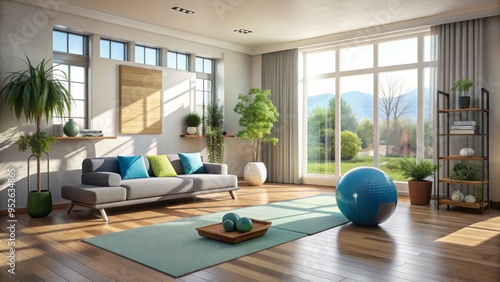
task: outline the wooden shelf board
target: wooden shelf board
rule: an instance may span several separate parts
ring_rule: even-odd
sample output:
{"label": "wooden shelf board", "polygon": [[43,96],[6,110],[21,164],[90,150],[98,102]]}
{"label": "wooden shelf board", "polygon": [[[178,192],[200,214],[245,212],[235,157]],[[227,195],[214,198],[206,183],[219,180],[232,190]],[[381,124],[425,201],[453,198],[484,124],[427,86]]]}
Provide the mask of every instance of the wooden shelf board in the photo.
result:
{"label": "wooden shelf board", "polygon": [[[467,108],[465,109],[443,109],[438,111],[438,113],[444,113],[461,112],[479,112],[484,111],[480,108]],[[485,109],[484,112],[489,112],[489,110]]]}
{"label": "wooden shelf board", "polygon": [[[180,137],[185,138],[205,138],[208,136],[204,135],[180,135]],[[236,136],[234,135],[222,135],[226,138],[233,138]]]}
{"label": "wooden shelf board", "polygon": [[450,156],[439,157],[439,159],[456,160],[462,160],[477,161],[486,160],[489,158],[487,157],[475,156],[469,157],[465,157],[458,155],[448,155]]}
{"label": "wooden shelf board", "polygon": [[[439,205],[450,205],[463,207],[470,208],[480,209],[481,207],[481,203],[479,202],[472,203],[462,202],[456,202],[450,199],[440,199],[439,201]],[[483,208],[488,206],[488,202],[487,201],[483,201]]]}
{"label": "wooden shelf board", "polygon": [[[454,133],[456,134],[444,133],[440,133],[439,136],[482,136],[482,134],[458,134]],[[483,135],[487,136],[490,134],[486,133]]]}
{"label": "wooden shelf board", "polygon": [[116,136],[112,136],[94,137],[84,137],[80,136],[74,137],[68,137],[64,136],[66,137],[56,137],[57,140],[62,140],[60,141],[69,140],[96,140],[113,139],[117,139],[117,137]]}
{"label": "wooden shelf board", "polygon": [[441,178],[440,177],[439,182],[443,183],[456,184],[476,185],[489,184],[489,182],[486,178],[484,181],[471,181],[459,180],[447,178]]}

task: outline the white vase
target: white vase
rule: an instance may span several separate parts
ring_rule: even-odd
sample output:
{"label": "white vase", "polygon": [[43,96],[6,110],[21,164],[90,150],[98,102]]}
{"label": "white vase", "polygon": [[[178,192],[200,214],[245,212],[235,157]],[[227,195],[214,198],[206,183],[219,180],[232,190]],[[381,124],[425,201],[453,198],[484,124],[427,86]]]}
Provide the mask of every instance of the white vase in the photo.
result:
{"label": "white vase", "polygon": [[467,148],[462,148],[459,153],[461,155],[459,156],[466,157],[470,157],[474,156],[475,152],[472,148],[465,147]]}
{"label": "white vase", "polygon": [[187,133],[190,135],[195,135],[197,132],[197,128],[195,127],[187,127]]}
{"label": "white vase", "polygon": [[244,169],[244,178],[247,184],[248,184],[252,186],[258,186],[262,185],[265,181],[267,177],[267,170],[263,162],[248,162]]}

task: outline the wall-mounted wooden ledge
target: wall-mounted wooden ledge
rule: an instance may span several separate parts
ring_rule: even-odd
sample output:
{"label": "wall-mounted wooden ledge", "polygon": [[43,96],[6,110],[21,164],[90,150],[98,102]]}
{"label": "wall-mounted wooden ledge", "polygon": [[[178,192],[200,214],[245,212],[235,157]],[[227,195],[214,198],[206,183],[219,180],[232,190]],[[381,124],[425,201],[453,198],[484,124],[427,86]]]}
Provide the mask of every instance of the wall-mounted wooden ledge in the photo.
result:
{"label": "wall-mounted wooden ledge", "polygon": [[98,140],[111,139],[115,139],[118,137],[114,136],[110,136],[96,137],[84,137],[78,136],[76,137],[56,137],[56,139],[61,141],[70,140]]}
{"label": "wall-mounted wooden ledge", "polygon": [[[204,138],[208,136],[204,135],[180,135],[180,137],[185,138]],[[236,136],[234,135],[222,135],[226,138],[233,138]]]}

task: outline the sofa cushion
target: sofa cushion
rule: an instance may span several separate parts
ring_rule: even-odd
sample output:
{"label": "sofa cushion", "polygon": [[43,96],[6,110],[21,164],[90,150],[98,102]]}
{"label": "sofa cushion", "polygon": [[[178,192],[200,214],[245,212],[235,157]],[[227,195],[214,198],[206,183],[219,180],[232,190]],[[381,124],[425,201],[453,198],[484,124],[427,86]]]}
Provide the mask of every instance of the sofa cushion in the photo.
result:
{"label": "sofa cushion", "polygon": [[69,185],[62,186],[61,190],[61,194],[62,198],[73,201],[92,205],[99,204],[122,201],[126,200],[126,189],[123,187],[106,187],[90,185],[82,184],[69,186]]}
{"label": "sofa cushion", "polygon": [[144,178],[148,178],[149,176],[144,160],[143,156],[117,156],[118,163],[120,170],[120,174],[123,180],[127,179]]}
{"label": "sofa cushion", "polygon": [[147,156],[150,166],[154,174],[154,176],[159,177],[172,177],[177,176],[177,173],[168,159],[166,155],[156,155],[154,156]]}
{"label": "sofa cushion", "polygon": [[82,173],[99,171],[106,172],[112,172],[119,173],[120,171],[118,163],[116,157],[100,157],[98,158],[87,158],[82,161]]}
{"label": "sofa cushion", "polygon": [[82,173],[81,178],[81,180],[82,184],[86,184],[100,186],[106,186],[111,187],[120,186],[122,179],[120,175],[118,173],[112,172],[97,171],[95,172],[88,172]]}
{"label": "sofa cushion", "polygon": [[178,154],[166,154],[169,160],[177,174],[184,174],[184,170]]}
{"label": "sofa cushion", "polygon": [[237,187],[238,183],[237,177],[234,175],[205,174],[193,174],[187,175],[178,175],[179,178],[189,179],[193,179],[193,192],[222,188]]}
{"label": "sofa cushion", "polygon": [[159,196],[162,196],[170,194],[184,193],[188,193],[193,191],[193,179],[174,177],[151,177],[147,179],[134,179],[122,180],[121,186],[127,190],[127,200],[136,199]]}
{"label": "sofa cushion", "polygon": [[181,162],[184,170],[185,175],[186,174],[201,173],[205,173],[204,167],[202,161],[200,153],[178,153]]}

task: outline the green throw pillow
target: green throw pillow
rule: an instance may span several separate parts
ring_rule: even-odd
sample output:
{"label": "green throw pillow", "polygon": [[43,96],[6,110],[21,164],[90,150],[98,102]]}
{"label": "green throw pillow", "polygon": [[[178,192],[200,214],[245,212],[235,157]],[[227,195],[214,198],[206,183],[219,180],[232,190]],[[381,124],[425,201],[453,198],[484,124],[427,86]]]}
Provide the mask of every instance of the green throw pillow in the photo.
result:
{"label": "green throw pillow", "polygon": [[177,173],[168,159],[166,155],[155,155],[153,156],[147,156],[148,159],[151,167],[155,176],[160,177],[173,177],[177,176]]}

